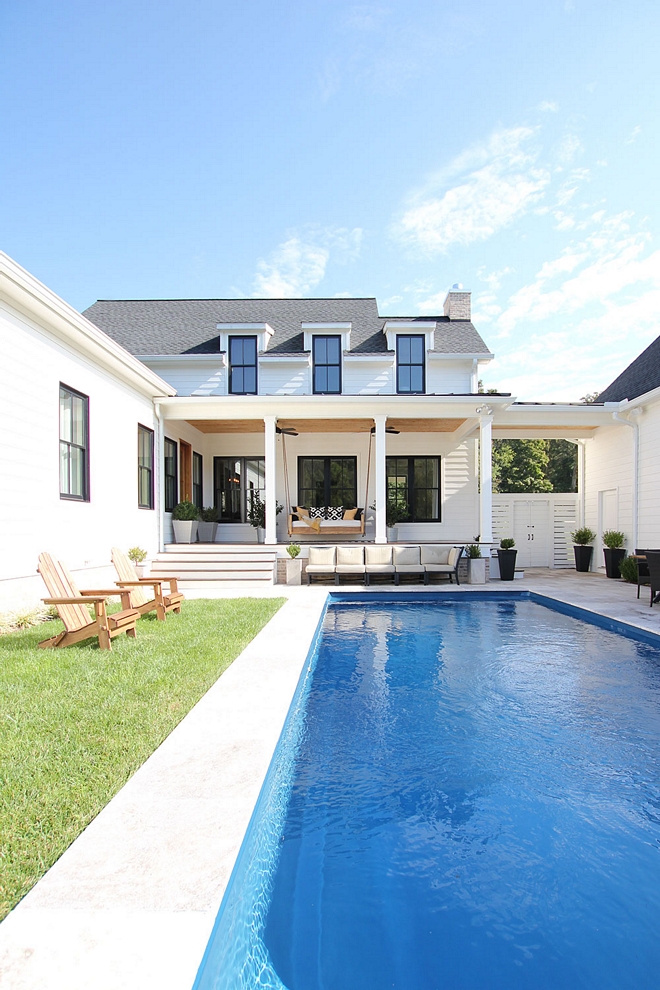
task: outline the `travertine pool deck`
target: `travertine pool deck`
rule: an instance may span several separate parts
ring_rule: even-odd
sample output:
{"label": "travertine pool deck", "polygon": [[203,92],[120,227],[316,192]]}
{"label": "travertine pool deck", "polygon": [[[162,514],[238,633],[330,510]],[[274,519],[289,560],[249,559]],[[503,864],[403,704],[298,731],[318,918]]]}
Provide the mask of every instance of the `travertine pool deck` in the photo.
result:
{"label": "travertine pool deck", "polygon": [[[285,605],[134,776],[0,926],[0,987],[10,990],[190,990],[223,893],[321,615],[331,585],[275,587],[260,594],[287,596]],[[638,602],[635,587],[600,575],[538,569],[511,583],[492,581],[486,586],[461,586],[461,593],[530,590],[660,634],[660,607],[649,608],[647,588]],[[456,591],[456,586],[406,586],[398,591]],[[246,589],[239,587],[225,591],[223,596],[245,596]]]}

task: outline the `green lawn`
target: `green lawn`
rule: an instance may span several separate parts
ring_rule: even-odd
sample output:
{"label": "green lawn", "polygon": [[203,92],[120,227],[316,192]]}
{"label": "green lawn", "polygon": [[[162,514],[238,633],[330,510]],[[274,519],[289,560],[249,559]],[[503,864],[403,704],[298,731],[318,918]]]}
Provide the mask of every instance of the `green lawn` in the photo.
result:
{"label": "green lawn", "polygon": [[139,620],[137,640],[122,636],[113,640],[113,651],[100,651],[92,641],[65,649],[39,650],[37,643],[61,630],[59,620],[0,638],[0,919],[19,901],[162,741],[279,608],[285,599],[247,599],[184,601],[181,615],[169,614],[166,623],[158,623],[153,615]]}

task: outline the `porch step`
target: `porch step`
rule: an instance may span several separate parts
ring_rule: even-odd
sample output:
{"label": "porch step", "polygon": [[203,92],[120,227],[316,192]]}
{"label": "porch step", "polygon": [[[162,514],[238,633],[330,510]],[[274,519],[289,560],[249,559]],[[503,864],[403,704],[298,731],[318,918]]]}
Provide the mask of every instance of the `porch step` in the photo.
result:
{"label": "porch step", "polygon": [[228,583],[247,582],[261,586],[274,584],[277,553],[275,548],[257,545],[205,544],[167,544],[164,551],[152,561],[150,575],[156,577],[177,577],[181,579],[180,586],[183,591],[191,590],[198,594],[209,593]]}

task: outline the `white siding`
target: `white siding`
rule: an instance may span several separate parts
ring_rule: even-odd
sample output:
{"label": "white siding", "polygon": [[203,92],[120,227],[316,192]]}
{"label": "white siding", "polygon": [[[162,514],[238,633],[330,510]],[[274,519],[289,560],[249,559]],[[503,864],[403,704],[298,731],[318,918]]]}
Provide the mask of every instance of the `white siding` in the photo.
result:
{"label": "white siding", "polygon": [[[518,551],[517,566],[539,566],[557,568],[575,567],[570,533],[578,527],[578,495],[570,493],[554,494],[505,494],[493,493],[493,540],[496,545],[503,538],[515,537]],[[527,535],[524,510],[531,508],[527,520],[533,524],[534,546],[529,546],[524,542]]]}
{"label": "white siding", "polygon": [[472,362],[444,361],[433,359],[427,359],[426,388],[427,393],[444,394],[463,394],[471,392],[472,378]]}
{"label": "white siding", "polygon": [[623,531],[626,536],[626,546],[628,550],[632,549],[632,497],[633,461],[633,430],[625,425],[613,424],[612,426],[600,428],[593,439],[585,443],[585,512],[584,525],[597,532],[598,538],[594,546],[594,567],[603,566],[602,543],[600,539],[602,524],[599,507],[604,496],[600,493],[611,492],[614,506],[613,528]]}
{"label": "white siding", "polygon": [[660,402],[656,402],[645,411],[640,420],[639,479],[639,530],[638,543],[641,548],[660,548]]}
{"label": "white siding", "polygon": [[309,363],[276,361],[264,361],[259,363],[258,386],[259,394],[278,395],[311,394],[311,371]]}
{"label": "white siding", "polygon": [[391,394],[395,393],[394,362],[386,363],[382,361],[369,362],[365,361],[352,361],[348,359],[343,366],[343,393],[352,395]]}
{"label": "white siding", "polygon": [[[91,574],[80,576],[81,586],[100,586],[110,577],[110,548],[115,544],[125,549],[139,544],[151,554],[157,551],[157,511],[137,508],[137,423],[155,429],[152,401],[121,383],[12,309],[0,306],[0,411],[3,427],[0,437],[0,546],[0,610],[20,601],[35,603],[46,591],[40,578],[35,576],[40,551],[49,551],[64,560],[71,570],[89,569]],[[90,503],[62,500],[59,494],[59,386],[61,382],[89,396],[90,446]]]}
{"label": "white siding", "polygon": [[216,363],[205,360],[197,362],[184,358],[173,357],[171,361],[158,361],[143,360],[145,364],[177,390],[178,394],[183,396],[196,395],[205,396],[227,394],[227,370],[223,365],[219,355]]}

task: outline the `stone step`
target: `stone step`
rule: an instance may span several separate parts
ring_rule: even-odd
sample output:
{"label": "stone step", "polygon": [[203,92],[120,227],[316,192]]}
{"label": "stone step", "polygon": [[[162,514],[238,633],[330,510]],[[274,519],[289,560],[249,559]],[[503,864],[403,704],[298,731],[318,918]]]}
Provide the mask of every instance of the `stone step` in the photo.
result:
{"label": "stone step", "polygon": [[191,554],[163,554],[154,559],[153,567],[157,563],[170,567],[192,563],[199,564],[204,567],[221,565],[225,563],[244,563],[256,566],[271,564],[276,560],[276,553],[257,556],[236,552],[216,555],[189,553]]}

